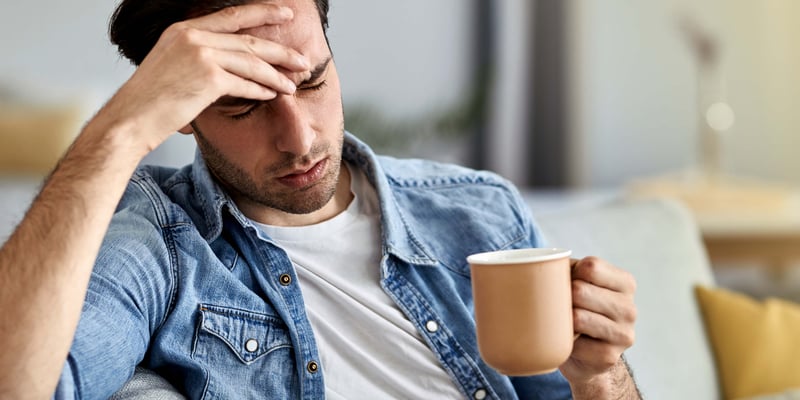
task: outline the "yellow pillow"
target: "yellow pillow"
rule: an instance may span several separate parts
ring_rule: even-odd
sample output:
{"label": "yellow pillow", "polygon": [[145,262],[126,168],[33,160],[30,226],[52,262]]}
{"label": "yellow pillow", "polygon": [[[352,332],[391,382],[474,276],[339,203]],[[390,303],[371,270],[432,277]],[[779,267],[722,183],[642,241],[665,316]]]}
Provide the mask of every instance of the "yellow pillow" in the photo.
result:
{"label": "yellow pillow", "polygon": [[725,399],[733,399],[780,392],[790,388],[800,387],[800,305],[787,301],[772,298],[761,301],[725,289],[715,289],[698,286],[695,291],[701,308],[707,333],[713,349]]}

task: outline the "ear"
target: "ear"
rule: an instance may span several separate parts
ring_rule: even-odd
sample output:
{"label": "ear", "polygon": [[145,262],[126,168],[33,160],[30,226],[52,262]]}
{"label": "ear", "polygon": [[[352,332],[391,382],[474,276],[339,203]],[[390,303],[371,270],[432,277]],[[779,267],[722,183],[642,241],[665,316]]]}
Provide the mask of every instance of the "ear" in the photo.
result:
{"label": "ear", "polygon": [[193,129],[191,124],[189,124],[178,130],[179,133],[186,135],[191,135],[194,133],[194,129]]}

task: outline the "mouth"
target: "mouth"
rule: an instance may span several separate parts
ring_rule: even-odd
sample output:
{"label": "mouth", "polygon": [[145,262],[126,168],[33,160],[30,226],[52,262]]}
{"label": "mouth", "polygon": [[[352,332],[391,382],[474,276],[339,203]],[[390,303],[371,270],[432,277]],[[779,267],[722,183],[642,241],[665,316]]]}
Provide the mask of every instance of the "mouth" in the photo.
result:
{"label": "mouth", "polygon": [[280,183],[286,186],[297,189],[303,188],[312,185],[320,180],[324,177],[328,161],[327,157],[311,166],[309,169],[299,169],[286,175],[276,178]]}

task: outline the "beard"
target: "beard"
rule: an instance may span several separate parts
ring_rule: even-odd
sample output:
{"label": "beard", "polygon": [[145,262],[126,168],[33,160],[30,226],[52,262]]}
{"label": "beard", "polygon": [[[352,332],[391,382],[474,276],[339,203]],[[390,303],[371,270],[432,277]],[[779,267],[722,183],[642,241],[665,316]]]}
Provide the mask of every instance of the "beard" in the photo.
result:
{"label": "beard", "polygon": [[[286,154],[256,176],[251,176],[242,168],[234,163],[206,140],[198,129],[194,125],[198,146],[209,170],[224,188],[235,198],[242,198],[250,202],[291,214],[308,214],[320,209],[328,203],[336,192],[341,169],[344,130],[342,126],[337,143],[314,144],[308,154],[301,156]],[[290,188],[270,181],[280,173],[299,165],[306,165],[313,160],[326,159],[325,174],[317,181],[300,189]]]}

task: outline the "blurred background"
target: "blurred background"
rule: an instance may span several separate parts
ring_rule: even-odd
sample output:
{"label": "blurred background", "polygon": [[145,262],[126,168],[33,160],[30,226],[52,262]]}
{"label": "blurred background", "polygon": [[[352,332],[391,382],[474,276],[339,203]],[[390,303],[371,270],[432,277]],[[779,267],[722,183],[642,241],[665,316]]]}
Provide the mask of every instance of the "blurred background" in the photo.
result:
{"label": "blurred background", "polygon": [[[793,258],[800,249],[800,212],[796,192],[800,177],[796,128],[800,120],[800,53],[798,49],[800,2],[793,0],[663,0],[646,2],[558,0],[456,0],[387,2],[362,0],[333,0],[329,34],[342,80],[347,128],[385,154],[436,159],[496,171],[519,185],[542,208],[533,213],[610,196],[670,196],[685,202],[696,214],[710,249],[720,246],[712,256],[720,282],[756,294],[800,298],[800,277]],[[105,0],[5,2],[0,15],[0,145],[0,166],[6,181],[22,181],[46,173],[86,119],[107,100],[134,70],[107,42],[107,22],[117,2]],[[195,148],[192,138],[176,135],[144,160],[148,163],[178,166],[191,162]],[[759,248],[761,257],[723,257],[742,244],[760,240],[783,246]],[[4,143],[39,142],[32,153],[21,152]],[[0,185],[7,193],[18,189]]]}

